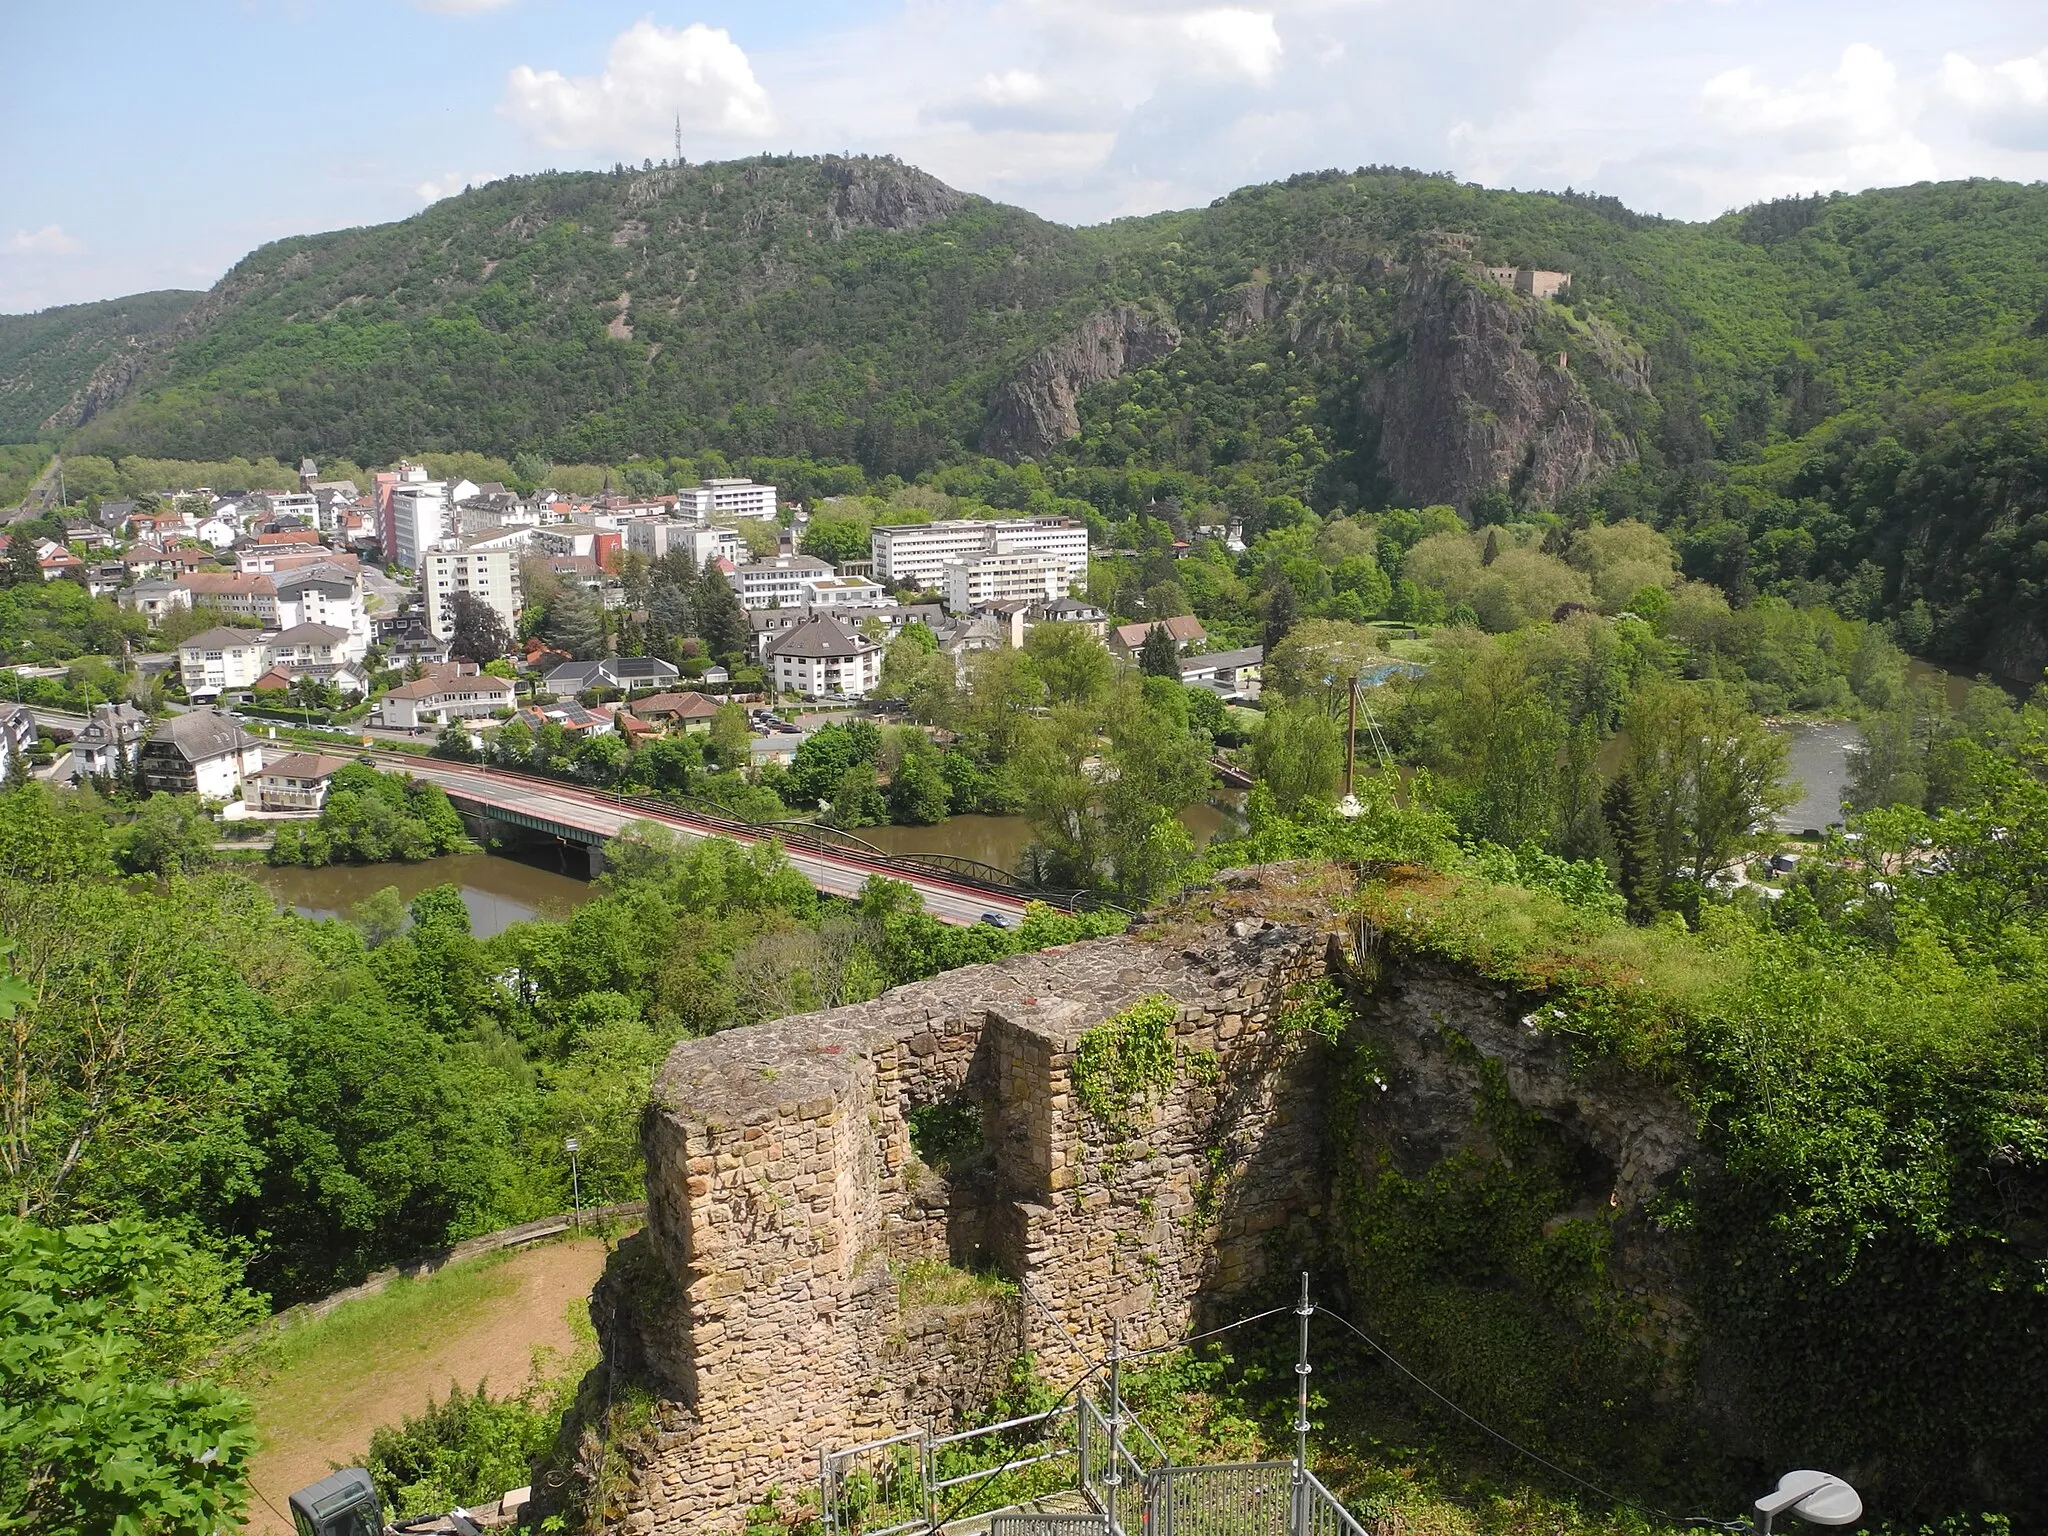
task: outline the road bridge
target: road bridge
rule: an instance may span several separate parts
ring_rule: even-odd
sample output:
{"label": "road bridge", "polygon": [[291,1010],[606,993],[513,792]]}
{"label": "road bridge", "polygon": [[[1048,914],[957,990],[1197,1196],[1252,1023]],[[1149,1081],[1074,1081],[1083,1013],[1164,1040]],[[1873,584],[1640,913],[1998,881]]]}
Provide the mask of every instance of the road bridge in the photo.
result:
{"label": "road bridge", "polygon": [[1021,918],[1026,900],[1045,899],[1064,905],[1070,896],[1027,891],[1018,880],[988,866],[969,867],[970,862],[868,853],[857,847],[828,847],[821,829],[817,846],[800,846],[798,828],[759,829],[702,811],[451,761],[375,751],[369,753],[383,769],[403,772],[442,788],[460,813],[589,848],[593,874],[602,868],[600,846],[633,820],[653,821],[691,838],[723,836],[748,845],[775,838],[782,841],[787,858],[822,893],[853,897],[871,875],[881,874],[913,886],[931,916],[956,925],[970,925],[991,911],[1013,922]]}

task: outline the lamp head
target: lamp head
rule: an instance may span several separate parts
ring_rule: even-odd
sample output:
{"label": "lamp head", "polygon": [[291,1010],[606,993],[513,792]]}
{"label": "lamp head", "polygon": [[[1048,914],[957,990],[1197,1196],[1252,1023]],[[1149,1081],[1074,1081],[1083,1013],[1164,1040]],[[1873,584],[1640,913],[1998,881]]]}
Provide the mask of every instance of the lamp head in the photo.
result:
{"label": "lamp head", "polygon": [[1850,1525],[1862,1517],[1863,1507],[1860,1497],[1846,1481],[1827,1473],[1811,1470],[1797,1470],[1784,1475],[1775,1491],[1756,1501],[1756,1511],[1768,1518],[1788,1511],[1814,1524],[1834,1527]]}

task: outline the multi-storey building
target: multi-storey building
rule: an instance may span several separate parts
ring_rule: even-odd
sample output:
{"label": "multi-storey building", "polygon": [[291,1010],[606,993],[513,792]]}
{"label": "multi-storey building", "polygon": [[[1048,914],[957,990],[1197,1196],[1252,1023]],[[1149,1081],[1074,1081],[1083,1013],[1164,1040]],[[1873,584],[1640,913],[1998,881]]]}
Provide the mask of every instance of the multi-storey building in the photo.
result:
{"label": "multi-storey building", "polygon": [[1034,553],[1005,552],[947,561],[944,570],[945,606],[953,613],[963,613],[1001,602],[1043,603],[1063,597],[1067,586],[1066,564]]}
{"label": "multi-storey building", "polygon": [[453,520],[447,484],[440,481],[423,480],[398,484],[392,491],[391,542],[386,551],[389,560],[400,566],[417,569],[424,552],[451,535]]}
{"label": "multi-storey building", "polygon": [[778,514],[777,488],[772,485],[759,485],[746,478],[714,478],[676,492],[677,513],[703,520],[725,517],[774,519]]}
{"label": "multi-storey building", "polygon": [[883,647],[833,617],[820,615],[766,642],[764,656],[773,685],[778,691],[809,697],[863,697],[878,686]]}
{"label": "multi-storey building", "polygon": [[220,627],[187,638],[176,646],[181,681],[188,695],[194,697],[252,686],[270,666],[269,651],[260,632]]}
{"label": "multi-storey building", "polygon": [[1064,585],[1087,580],[1088,533],[1085,525],[1063,517],[1037,517],[1028,519],[985,521],[954,519],[925,524],[877,525],[871,532],[873,576],[891,586],[907,581],[926,587],[938,587],[944,581],[946,563],[994,555],[1033,555],[1061,565]]}
{"label": "multi-storey building", "polygon": [[510,634],[516,625],[520,608],[519,577],[519,547],[525,536],[525,532],[485,534],[428,551],[423,558],[420,573],[429,630],[444,641],[454,634],[454,597],[465,591],[493,610]]}
{"label": "multi-storey building", "polygon": [[737,566],[733,575],[733,587],[744,607],[754,609],[798,605],[804,601],[803,585],[806,580],[830,577],[833,573],[829,562],[810,556],[792,555],[778,557],[771,561]]}
{"label": "multi-storey building", "polygon": [[654,561],[672,553],[687,554],[692,564],[700,569],[709,560],[723,557],[738,563],[744,547],[738,531],[730,525],[695,525],[667,519],[640,519],[627,524],[623,530],[626,549]]}

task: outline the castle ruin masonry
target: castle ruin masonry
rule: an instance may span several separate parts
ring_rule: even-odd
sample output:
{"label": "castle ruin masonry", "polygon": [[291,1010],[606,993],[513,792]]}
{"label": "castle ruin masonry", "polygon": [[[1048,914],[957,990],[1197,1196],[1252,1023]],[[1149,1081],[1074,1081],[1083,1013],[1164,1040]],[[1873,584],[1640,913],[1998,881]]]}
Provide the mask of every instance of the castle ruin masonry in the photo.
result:
{"label": "castle ruin masonry", "polygon": [[[977,1412],[1027,1352],[1051,1380],[1069,1381],[1105,1349],[1113,1318],[1134,1345],[1181,1337],[1212,1308],[1264,1287],[1313,1243],[1329,1187],[1316,1081],[1323,1043],[1279,1022],[1288,995],[1336,962],[1341,941],[1315,903],[1291,921],[1213,913],[1142,942],[1102,940],[1013,957],[896,989],[876,1000],[679,1043],[658,1075],[643,1125],[649,1199],[647,1231],[601,1286],[596,1305],[611,1369],[632,1369],[655,1390],[654,1427],[632,1454],[625,1528],[659,1534],[737,1529],[744,1507],[772,1484],[799,1485],[816,1475],[817,1451]],[[1071,1070],[1083,1035],[1135,1002],[1159,994],[1174,1003],[1172,1084],[1141,1101],[1121,1131],[1080,1107]],[[967,1306],[921,1307],[905,1278],[935,1260],[1002,1275],[1017,1285]],[[932,1169],[913,1150],[912,1116],[934,1106],[979,1113],[981,1149]]]}

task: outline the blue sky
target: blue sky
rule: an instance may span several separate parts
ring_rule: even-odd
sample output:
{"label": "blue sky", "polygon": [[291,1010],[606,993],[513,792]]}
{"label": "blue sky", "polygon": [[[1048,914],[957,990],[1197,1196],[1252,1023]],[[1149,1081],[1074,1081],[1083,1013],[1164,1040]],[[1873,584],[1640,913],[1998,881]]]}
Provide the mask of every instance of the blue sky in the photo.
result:
{"label": "blue sky", "polygon": [[962,187],[1075,223],[1204,202],[1240,184],[1327,166],[1402,163],[1500,186],[1592,188],[1649,211],[1698,219],[1766,196],[1971,175],[2048,179],[2048,7],[2034,1],[1786,0],[918,0],[732,4],[711,0],[0,0],[0,56],[12,64],[0,134],[0,313],[163,287],[206,287],[252,246],[284,235],[401,218],[469,180],[669,154],[678,111],[691,160],[772,150],[892,152]]}

